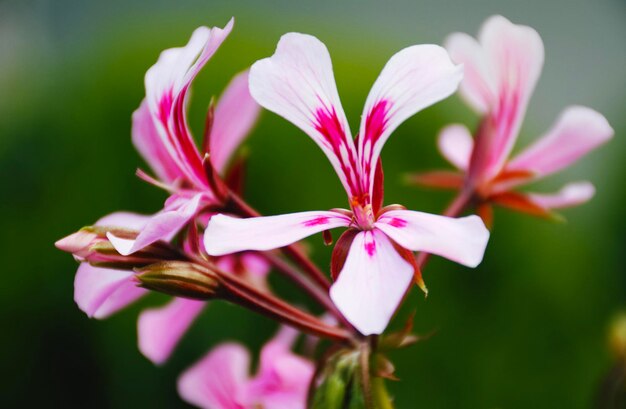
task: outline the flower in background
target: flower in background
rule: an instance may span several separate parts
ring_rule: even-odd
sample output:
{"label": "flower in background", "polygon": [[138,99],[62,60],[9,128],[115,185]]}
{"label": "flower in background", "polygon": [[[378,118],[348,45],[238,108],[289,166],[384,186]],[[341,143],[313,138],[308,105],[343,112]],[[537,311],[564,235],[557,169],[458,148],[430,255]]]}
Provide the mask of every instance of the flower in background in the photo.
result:
{"label": "flower in background", "polygon": [[443,48],[433,45],[419,45],[406,48],[391,58],[374,84],[366,102],[358,137],[353,140],[336,88],[329,54],[323,43],[309,35],[290,33],[282,37],[273,56],[255,63],[250,72],[250,92],[260,105],[292,122],[310,136],[328,157],[348,195],[351,210],[314,211],[266,217],[242,219],[217,214],[210,221],[204,236],[206,249],[209,254],[218,256],[246,250],[268,250],[286,246],[312,234],[338,227],[349,227],[335,246],[332,271],[335,281],[330,291],[332,300],[345,317],[364,335],[377,334],[384,330],[412,281],[423,284],[412,251],[424,251],[440,255],[469,266],[475,266],[481,261],[489,234],[480,219],[475,216],[457,219],[407,210],[398,205],[382,208],[383,198],[382,166],[379,158],[383,145],[396,127],[413,114],[447,97],[455,91],[462,77],[462,68],[454,65]]}
{"label": "flower in background", "polygon": [[314,372],[314,366],[312,362],[290,351],[297,335],[295,330],[285,327],[261,349],[259,366],[255,376],[250,377],[251,358],[246,348],[237,343],[227,343],[217,346],[202,359],[182,374],[178,382],[179,393],[184,400],[199,407],[210,409],[302,409],[306,407],[307,394]]}
{"label": "flower in background", "polygon": [[[146,97],[132,117],[132,142],[158,178],[154,179],[143,172],[138,172],[139,176],[170,192],[163,210],[151,216],[122,212],[114,213],[99,220],[96,226],[121,228],[139,232],[135,239],[125,239],[109,233],[108,238],[122,256],[136,254],[150,245],[160,240],[168,242],[186,225],[190,226],[185,242],[186,251],[197,254],[202,243],[197,234],[197,224],[203,229],[215,210],[223,204],[223,193],[213,172],[224,175],[230,158],[254,125],[260,110],[248,92],[248,71],[235,76],[223,93],[214,109],[210,108],[202,155],[195,145],[187,125],[186,110],[191,82],[231,31],[233,24],[232,20],[224,29],[201,27],[195,30],[188,44],[181,48],[172,48],[163,52],[157,62],[145,75]],[[135,272],[93,266],[83,262],[79,267],[75,279],[75,301],[88,316],[102,319],[135,302],[149,291],[139,287],[134,279]],[[138,319],[138,341],[141,352],[152,361],[159,364],[167,360],[177,343],[207,304],[206,302],[181,298],[175,298],[164,306],[143,311]],[[215,262],[222,270],[245,277],[262,288],[270,265],[253,252],[217,258]],[[72,252],[72,246],[76,246],[77,235],[73,235],[56,243],[57,247]]]}
{"label": "flower in background", "polygon": [[491,220],[491,203],[540,216],[551,216],[551,210],[573,206],[586,202],[594,195],[594,186],[588,182],[567,183],[559,192],[551,194],[525,193],[515,191],[518,187],[548,176],[570,166],[580,158],[612,137],[613,131],[605,118],[594,110],[580,106],[570,106],[564,110],[550,130],[533,144],[512,158],[511,153],[516,141],[531,96],[541,72],[544,59],[544,47],[539,35],[533,28],[514,24],[500,16],[493,16],[484,23],[477,40],[464,33],[453,33],[445,44],[454,62],[464,64],[465,76],[460,87],[461,94],[469,105],[482,116],[474,140],[466,126],[455,124],[444,128],[439,137],[439,148],[445,158],[457,168],[458,172],[435,171],[414,175],[411,180],[423,185],[471,191],[478,203],[478,210],[488,224]]}

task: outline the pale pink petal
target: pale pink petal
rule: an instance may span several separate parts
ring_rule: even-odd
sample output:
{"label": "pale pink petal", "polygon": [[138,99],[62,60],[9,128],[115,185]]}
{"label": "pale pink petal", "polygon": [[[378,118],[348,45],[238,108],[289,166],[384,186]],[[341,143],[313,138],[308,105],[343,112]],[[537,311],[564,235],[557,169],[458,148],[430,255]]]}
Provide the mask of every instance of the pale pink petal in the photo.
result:
{"label": "pale pink petal", "polygon": [[482,221],[478,216],[471,216],[459,218],[454,218],[420,212],[404,210],[393,210],[384,213],[377,221],[375,225],[401,246],[413,251],[423,251],[444,257],[470,267],[476,267],[482,260],[489,236],[489,232]]}
{"label": "pale pink petal", "polygon": [[595,195],[595,188],[590,182],[577,182],[565,185],[562,189],[553,194],[549,194],[529,193],[528,196],[534,203],[546,209],[557,209],[575,206],[582,204],[590,200]]}
{"label": "pale pink petal", "polygon": [[261,278],[266,277],[270,270],[271,266],[266,259],[257,254],[253,252],[248,252],[241,255],[242,263],[247,272],[257,277]]}
{"label": "pale pink petal", "polygon": [[105,216],[100,219],[94,224],[98,226],[120,227],[132,230],[141,230],[145,226],[152,216],[120,211]]}
{"label": "pale pink petal", "polygon": [[163,307],[144,310],[140,315],[138,321],[138,342],[141,353],[156,364],[162,364],[168,359],[175,347],[196,318],[207,304],[206,302],[181,298],[175,298]]}
{"label": "pale pink petal", "polygon": [[138,287],[136,282],[133,280],[134,274],[132,271],[124,271],[111,269],[99,268],[94,267],[86,263],[82,263],[79,267],[76,274],[74,284],[74,299],[78,306],[83,311],[90,317],[101,319],[105,318],[132,303],[147,293],[147,290]]}
{"label": "pale pink petal", "polygon": [[379,334],[383,332],[401,300],[406,290],[412,281],[414,272],[413,266],[398,253],[389,239],[382,231],[375,229],[358,233],[353,241],[343,268],[330,290],[330,296],[337,307],[350,323],[364,335]]}
{"label": "pale pink petal", "polygon": [[563,111],[552,128],[542,137],[512,160],[507,167],[513,170],[530,170],[539,176],[543,176],[557,172],[571,165],[592,150],[611,139],[614,132],[605,117],[592,109],[580,106],[572,106]]}
{"label": "pale pink petal", "polygon": [[363,190],[371,195],[374,181],[374,174],[380,153],[387,139],[400,124],[419,111],[447,97],[456,91],[463,76],[462,67],[454,65],[445,49],[435,45],[415,45],[404,49],[392,56],[383,69],[368,95],[361,120],[358,142],[358,149],[362,178]]}
{"label": "pale pink petal", "polygon": [[259,370],[257,374],[242,390],[238,399],[248,407],[252,408],[261,407],[265,409],[305,409],[308,389],[315,370],[312,362],[291,352],[291,347],[298,333],[290,328],[283,327],[279,333],[269,342],[263,348],[261,352]]}
{"label": "pale pink petal", "polygon": [[169,49],[162,52],[156,64],[149,69],[145,76],[146,94],[146,101],[159,137],[169,156],[189,181],[198,187],[207,187],[206,177],[202,165],[202,159],[196,147],[187,124],[186,110],[190,84],[200,70],[217,50],[233,28],[233,19],[223,29],[202,27],[195,30],[187,45],[183,47]]}
{"label": "pale pink petal", "polygon": [[452,59],[455,63],[463,64],[464,77],[459,89],[461,95],[469,105],[482,114],[487,113],[493,106],[497,100],[497,92],[496,77],[493,71],[496,68],[489,65],[483,48],[474,38],[464,33],[453,33],[445,40],[445,47],[449,52]]}
{"label": "pale pink petal", "polygon": [[352,137],[337,91],[330,56],[324,44],[313,36],[296,33],[289,33],[282,36],[273,56],[256,62],[250,70],[250,93],[260,105],[290,121],[309,135],[326,154],[336,171],[343,185],[350,197],[357,196],[359,192],[357,169],[356,151]]}
{"label": "pale pink petal", "polygon": [[232,217],[220,214],[212,217],[205,232],[204,243],[206,250],[210,255],[218,256],[246,250],[256,250],[261,251],[270,250],[286,246],[311,235],[322,231],[338,227],[350,225],[350,218],[342,214],[331,211],[310,211],[305,212],[273,216],[248,218],[244,219]]}
{"label": "pale pink petal", "polygon": [[183,400],[198,407],[209,409],[245,409],[236,399],[239,392],[247,382],[250,363],[250,356],[247,350],[240,344],[228,343],[219,345],[193,366],[185,371],[178,380],[178,391]]}
{"label": "pale pink petal", "polygon": [[516,141],[529,101],[542,70],[544,58],[544,50],[543,43],[538,33],[530,27],[521,25],[515,25],[505,18],[500,16],[494,16],[487,20],[483,26],[479,35],[479,39],[496,79],[497,99],[496,104],[490,107],[491,115],[495,133],[490,138],[486,174],[493,176],[499,172],[507,159]]}
{"label": "pale pink petal", "polygon": [[215,169],[222,174],[232,154],[249,134],[257,119],[261,108],[250,96],[248,85],[248,70],[234,77],[221,96],[215,109],[213,123],[210,135],[210,159]]}
{"label": "pale pink petal", "polygon": [[202,192],[182,201],[179,201],[178,205],[172,207],[168,207],[153,216],[143,228],[135,240],[129,239],[124,239],[117,237],[112,233],[108,233],[107,237],[119,253],[123,255],[128,255],[140,250],[149,245],[159,240],[168,241],[185,225],[189,222],[203,206],[203,200],[205,196]]}
{"label": "pale pink petal", "polygon": [[456,124],[445,127],[440,133],[438,139],[438,147],[443,156],[452,164],[460,170],[467,171],[472,153],[474,142],[470,131],[464,125]]}
{"label": "pale pink petal", "polygon": [[154,122],[154,120],[145,98],[138,109],[133,113],[132,120],[132,141],[136,149],[161,181],[170,183],[184,176],[184,174],[170,155],[159,134]]}

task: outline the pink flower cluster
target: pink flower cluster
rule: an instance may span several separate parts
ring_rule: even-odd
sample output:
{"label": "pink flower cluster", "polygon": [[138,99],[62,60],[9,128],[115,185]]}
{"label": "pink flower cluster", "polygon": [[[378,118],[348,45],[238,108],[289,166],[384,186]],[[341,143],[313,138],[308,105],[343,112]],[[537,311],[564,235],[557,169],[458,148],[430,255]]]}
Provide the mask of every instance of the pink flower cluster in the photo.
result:
{"label": "pink flower cluster", "polygon": [[[539,215],[589,200],[595,191],[589,182],[574,183],[551,195],[519,192],[516,188],[568,167],[591,150],[610,139],[613,131],[603,116],[589,108],[574,106],[566,109],[549,132],[530,147],[510,159],[530,99],[542,67],[544,55],[542,40],[532,28],[516,25],[497,15],[486,21],[477,40],[465,34],[452,34],[444,48],[436,45],[413,45],[391,56],[369,92],[356,136],[351,133],[335,83],[330,55],[322,42],[310,35],[291,33],[283,35],[273,55],[253,64],[250,70],[236,75],[208,114],[201,147],[196,146],[187,122],[187,107],[192,81],[233,30],[232,19],[223,29],[199,27],[184,47],[165,50],[145,75],[146,96],[133,115],[132,141],[155,175],[139,171],[137,176],[169,192],[162,210],[151,216],[118,211],[99,220],[92,228],[74,233],[55,244],[82,262],[75,277],[75,301],[89,317],[105,318],[156,289],[175,295],[167,305],[142,311],[138,324],[139,350],[155,364],[163,364],[211,297],[231,301],[314,335],[327,337],[345,346],[367,340],[367,336],[383,334],[413,282],[426,291],[421,272],[427,254],[434,254],[473,268],[481,262],[488,240],[492,203]],[[261,106],[293,123],[317,144],[330,161],[347,195],[347,207],[262,217],[241,199],[243,164],[235,153],[255,123]],[[257,372],[250,376],[251,357],[244,347],[233,342],[217,346],[179,378],[179,393],[187,402],[206,408],[304,408],[314,372],[313,358],[295,355],[291,350],[298,332],[283,326],[278,335],[263,347]],[[382,147],[397,127],[418,112],[454,94],[459,88],[466,101],[482,116],[475,135],[462,125],[447,126],[439,136],[439,148],[458,171],[435,171],[413,175],[416,183],[459,190],[458,198],[443,216],[406,209],[403,205],[384,203]],[[324,306],[337,322],[317,318],[276,298],[265,278],[272,268],[284,273]],[[308,236],[336,228],[346,229],[333,247],[330,282],[295,243]],[[474,208],[480,216],[457,217],[465,210]]]}

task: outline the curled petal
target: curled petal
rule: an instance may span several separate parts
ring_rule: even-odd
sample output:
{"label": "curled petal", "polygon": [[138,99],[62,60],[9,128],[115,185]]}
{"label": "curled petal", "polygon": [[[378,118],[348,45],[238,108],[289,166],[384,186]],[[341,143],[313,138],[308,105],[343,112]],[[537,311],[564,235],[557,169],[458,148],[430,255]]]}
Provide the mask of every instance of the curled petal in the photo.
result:
{"label": "curled petal", "polygon": [[361,166],[363,190],[372,194],[375,169],[383,146],[393,131],[405,120],[419,111],[447,97],[455,92],[463,76],[462,67],[454,65],[445,49],[435,45],[416,45],[404,49],[392,56],[385,66],[372,88],[366,101],[360,127],[358,142],[359,157]]}
{"label": "curled petal", "polygon": [[270,250],[286,246],[311,235],[329,229],[349,225],[351,220],[348,216],[332,211],[310,211],[290,214],[242,219],[219,214],[211,218],[204,235],[204,243],[206,251],[211,255],[218,256],[246,250],[257,250],[261,251]]}
{"label": "curled petal", "polygon": [[557,192],[553,194],[545,194],[533,193],[527,194],[530,200],[540,206],[547,209],[554,209],[565,208],[580,205],[590,200],[595,195],[595,188],[590,182],[577,182],[575,183],[571,183],[566,185]]}
{"label": "curled petal", "polygon": [[168,151],[161,138],[155,125],[154,120],[145,98],[138,109],[133,113],[132,120],[132,142],[136,149],[161,181],[171,183],[178,179],[185,176]]}
{"label": "curled petal", "polygon": [[146,102],[162,144],[171,159],[190,182],[199,187],[206,187],[206,179],[203,172],[202,159],[196,147],[187,124],[186,109],[190,84],[200,70],[218,49],[232,29],[233,19],[223,29],[216,28],[201,27],[195,30],[186,46],[178,48],[169,49],[162,52],[156,64],[149,69],[145,76],[146,94]]}
{"label": "curled petal", "polygon": [[330,296],[337,307],[352,325],[365,335],[378,334],[383,332],[396,309],[413,278],[414,269],[395,249],[388,237],[381,230],[375,229],[358,233],[354,238],[348,255],[343,268],[330,290]]}
{"label": "curled petal", "polygon": [[438,139],[438,146],[440,151],[445,158],[458,169],[463,171],[467,171],[472,153],[474,142],[470,131],[464,125],[456,124],[445,127],[440,133]]}
{"label": "curled petal", "polygon": [[82,263],[79,267],[76,274],[74,284],[74,299],[78,306],[83,311],[90,317],[101,319],[106,318],[121,309],[129,305],[147,293],[145,289],[139,288],[133,279],[134,273],[130,271],[125,271],[101,268],[94,267],[86,263]]}
{"label": "curled petal", "polygon": [[244,71],[233,78],[221,96],[215,109],[213,122],[210,134],[210,158],[214,168],[223,174],[224,169],[233,153],[249,133],[256,122],[261,108],[251,97],[248,86],[248,71]]}
{"label": "curled petal", "polygon": [[413,251],[423,251],[444,257],[470,267],[476,267],[482,260],[489,236],[489,232],[479,217],[471,216],[460,218],[454,218],[407,210],[393,210],[384,213],[377,221],[375,225],[401,246]]}
{"label": "curled petal", "polygon": [[509,169],[528,170],[534,172],[539,176],[543,176],[557,172],[571,165],[592,150],[611,139],[614,132],[605,117],[592,109],[580,106],[573,106],[568,108],[561,114],[553,127],[541,138],[511,161],[508,167]]}
{"label": "curled petal", "polygon": [[143,355],[156,364],[162,364],[168,359],[177,344],[196,318],[206,305],[206,302],[180,298],[175,298],[163,307],[144,310],[139,316],[138,325],[138,338],[139,348]]}
{"label": "curled petal", "polygon": [[141,230],[136,239],[125,239],[117,237],[111,233],[106,234],[108,238],[118,252],[125,256],[140,250],[149,245],[159,240],[168,241],[185,225],[193,218],[202,207],[205,196],[202,192],[190,198],[182,198],[175,197],[174,203],[153,216],[145,225]]}
{"label": "curled petal", "polygon": [[248,380],[248,372],[250,364],[250,356],[247,350],[239,344],[229,343],[218,346],[193,366],[185,371],[178,380],[178,391],[183,400],[198,407],[209,409],[242,409],[245,407],[239,403],[237,399],[238,394]]}
{"label": "curled petal", "polygon": [[330,56],[324,44],[313,36],[297,33],[289,33],[282,36],[273,56],[256,62],[250,70],[250,92],[254,99],[263,107],[285,118],[308,134],[324,152],[331,162],[348,194],[352,197],[359,193],[356,151],[349,127],[337,91]]}

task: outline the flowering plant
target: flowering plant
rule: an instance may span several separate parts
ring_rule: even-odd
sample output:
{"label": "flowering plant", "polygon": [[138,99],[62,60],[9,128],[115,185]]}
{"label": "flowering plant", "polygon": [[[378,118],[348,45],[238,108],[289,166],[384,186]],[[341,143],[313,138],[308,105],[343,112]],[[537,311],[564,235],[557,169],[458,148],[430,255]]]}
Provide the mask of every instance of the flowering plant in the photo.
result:
{"label": "flowering plant", "polygon": [[[387,408],[393,405],[383,380],[394,379],[394,367],[385,354],[390,350],[409,346],[420,338],[412,333],[411,320],[397,333],[384,332],[413,284],[428,293],[421,273],[431,253],[473,268],[481,263],[492,223],[491,205],[496,204],[539,216],[554,216],[553,210],[589,201],[595,190],[588,181],[569,185],[554,195],[518,192],[517,187],[568,167],[586,153],[611,138],[613,131],[603,116],[591,109],[577,106],[566,109],[552,129],[536,143],[513,159],[509,158],[543,62],[543,45],[537,32],[498,16],[487,19],[477,41],[464,34],[452,34],[445,48],[435,45],[412,45],[393,55],[384,67],[367,97],[357,136],[352,135],[337,92],[330,57],[325,45],[313,36],[290,32],[281,38],[274,54],[253,64],[249,70],[236,75],[216,103],[208,108],[202,143],[198,148],[188,126],[187,107],[192,81],[232,31],[234,21],[221,28],[198,27],[185,47],[165,50],[145,76],[146,97],[133,115],[132,140],[154,175],[138,170],[137,176],[169,193],[162,210],[150,216],[118,211],[56,242],[57,247],[72,254],[81,263],[75,277],[75,302],[90,317],[105,318],[154,290],[174,297],[166,306],[141,312],[138,323],[139,350],[156,364],[164,363],[209,300],[228,301],[282,323],[279,333],[262,348],[256,374],[250,375],[250,354],[241,344],[227,343],[217,346],[178,379],[181,398],[202,408]],[[235,152],[254,126],[262,106],[291,122],[312,139],[328,158],[348,196],[347,208],[263,216],[242,198],[245,160]],[[415,113],[452,95],[459,87],[464,98],[482,117],[474,137],[463,125],[446,126],[439,138],[440,150],[458,171],[433,171],[410,176],[416,184],[455,189],[457,195],[441,216],[407,209],[399,204],[385,204],[381,149],[394,130]],[[327,311],[319,317],[276,296],[267,279],[267,274],[282,274]],[[333,246],[329,274],[313,263],[298,241],[321,232],[327,244],[332,244],[331,228],[346,228]],[[299,333],[308,335],[301,353],[295,353]],[[460,217],[470,209],[479,214]]]}

